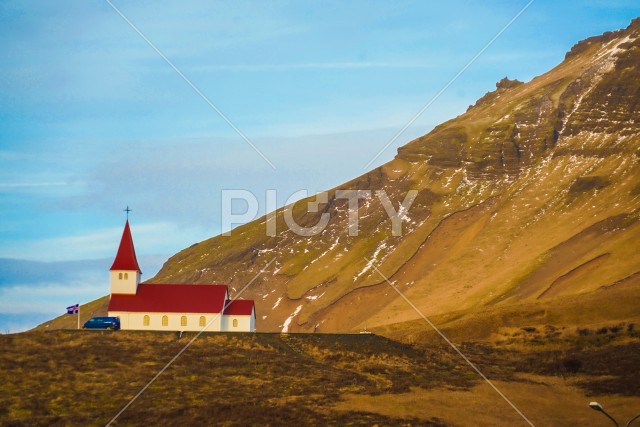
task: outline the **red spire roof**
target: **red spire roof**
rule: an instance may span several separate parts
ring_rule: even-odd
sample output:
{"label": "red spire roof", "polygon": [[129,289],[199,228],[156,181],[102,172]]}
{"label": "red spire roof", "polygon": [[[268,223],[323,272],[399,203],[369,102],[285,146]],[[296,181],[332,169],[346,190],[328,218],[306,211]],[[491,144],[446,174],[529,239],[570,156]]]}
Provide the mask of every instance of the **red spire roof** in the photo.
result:
{"label": "red spire roof", "polygon": [[134,270],[142,273],[139,267],[136,256],[128,220],[127,219],[120,243],[116,257],[110,269],[111,270],[126,270],[130,271]]}

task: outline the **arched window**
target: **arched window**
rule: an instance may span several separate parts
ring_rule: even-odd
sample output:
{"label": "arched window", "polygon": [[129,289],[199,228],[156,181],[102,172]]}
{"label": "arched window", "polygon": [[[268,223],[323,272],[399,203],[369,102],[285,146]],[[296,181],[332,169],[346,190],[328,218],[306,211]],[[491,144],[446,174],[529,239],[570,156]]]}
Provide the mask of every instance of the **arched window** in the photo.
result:
{"label": "arched window", "polygon": [[187,316],[183,316],[185,315],[181,316],[181,326],[187,326]]}
{"label": "arched window", "polygon": [[233,319],[233,323],[232,321],[233,327],[238,327],[238,319]]}
{"label": "arched window", "polygon": [[201,327],[205,327],[206,325],[206,320],[205,316],[200,316],[199,321],[199,326]]}
{"label": "arched window", "polygon": [[124,279],[127,280],[128,278],[128,273],[125,272],[124,275]]}
{"label": "arched window", "polygon": [[165,314],[162,318],[162,326],[168,326],[168,316],[166,315]]}
{"label": "arched window", "polygon": [[143,326],[149,326],[150,324],[150,319],[149,315],[144,315],[143,320]]}
{"label": "arched window", "polygon": [[123,278],[123,274],[121,271],[118,276],[119,280],[122,280]]}

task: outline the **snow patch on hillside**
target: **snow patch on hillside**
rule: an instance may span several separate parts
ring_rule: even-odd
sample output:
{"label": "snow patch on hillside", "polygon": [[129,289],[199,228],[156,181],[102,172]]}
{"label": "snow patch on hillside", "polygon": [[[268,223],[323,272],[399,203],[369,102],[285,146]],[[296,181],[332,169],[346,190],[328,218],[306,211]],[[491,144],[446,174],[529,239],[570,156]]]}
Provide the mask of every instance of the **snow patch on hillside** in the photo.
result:
{"label": "snow patch on hillside", "polygon": [[375,262],[377,257],[382,250],[386,248],[386,244],[384,241],[376,250],[369,260],[366,265],[354,278],[354,282],[361,276],[372,268],[374,263]]}
{"label": "snow patch on hillside", "polygon": [[281,297],[279,297],[278,300],[277,300],[272,308],[273,309],[277,308],[283,298]]}
{"label": "snow patch on hillside", "polygon": [[338,236],[333,244],[325,251],[316,258],[314,259],[308,264],[304,267],[304,271],[305,270],[310,266],[336,248],[339,242],[340,236]]}
{"label": "snow patch on hillside", "polygon": [[281,333],[288,333],[289,327],[290,324],[294,317],[299,313],[303,306],[304,305],[299,305],[295,310],[285,321],[282,326],[283,326]]}
{"label": "snow patch on hillside", "polygon": [[310,301],[314,301],[318,299],[324,295],[324,291],[323,293],[319,295],[315,295],[307,296],[306,299]]}
{"label": "snow patch on hillside", "polygon": [[447,179],[446,177],[446,183],[445,181],[444,187],[448,189],[450,187],[452,180],[462,172],[462,168],[458,168],[460,169],[456,169]]}
{"label": "snow patch on hillside", "polygon": [[[562,121],[560,134],[562,134],[566,124],[574,113],[578,110],[585,96],[587,96],[602,79],[603,75],[613,70],[617,59],[617,54],[623,50],[620,46],[625,43],[636,40],[627,36],[614,43],[615,40],[610,42],[602,48],[601,52],[597,55],[592,63],[597,67],[595,70],[596,74],[592,79],[591,83],[588,88],[581,93],[577,98],[571,110]],[[614,46],[609,46],[611,43]]]}
{"label": "snow patch on hillside", "polygon": [[[606,44],[603,50],[596,58],[596,60],[602,59],[603,57],[616,55],[625,50],[619,47],[625,43],[635,41],[635,38],[631,38],[630,35],[627,35],[612,46],[607,48]],[[614,41],[610,42],[611,43]]]}
{"label": "snow patch on hillside", "polygon": [[407,215],[408,209],[403,205],[401,205],[398,210],[397,212],[397,216],[401,219],[401,221],[409,222],[410,220],[409,216]]}

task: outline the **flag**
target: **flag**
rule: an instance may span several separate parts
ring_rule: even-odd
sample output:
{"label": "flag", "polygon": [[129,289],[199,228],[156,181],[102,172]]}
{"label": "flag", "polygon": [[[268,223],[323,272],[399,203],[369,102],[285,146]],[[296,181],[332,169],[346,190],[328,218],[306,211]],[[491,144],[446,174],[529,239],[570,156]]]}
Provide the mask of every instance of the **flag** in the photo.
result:
{"label": "flag", "polygon": [[66,308],[67,312],[67,314],[78,314],[79,308],[79,304],[75,304],[75,305],[70,306]]}

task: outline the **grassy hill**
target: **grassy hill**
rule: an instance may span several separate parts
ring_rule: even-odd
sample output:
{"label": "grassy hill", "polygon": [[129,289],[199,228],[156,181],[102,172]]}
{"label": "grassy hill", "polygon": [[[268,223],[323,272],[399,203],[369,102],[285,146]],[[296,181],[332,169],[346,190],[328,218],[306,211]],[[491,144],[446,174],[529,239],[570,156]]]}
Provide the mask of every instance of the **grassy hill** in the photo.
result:
{"label": "grassy hill", "polygon": [[[450,349],[440,344],[406,345],[372,334],[340,335],[310,334],[219,334],[203,334],[119,418],[115,425],[195,425],[211,424],[229,426],[266,425],[524,425],[523,420]],[[194,335],[190,334],[138,332],[60,331],[0,335],[0,425],[106,425]],[[467,342],[461,348],[536,425],[608,425],[608,420],[588,408],[589,400],[599,399],[615,416],[627,419],[636,412],[640,400],[637,365],[640,352],[640,338],[633,325],[619,324],[592,330],[518,329],[496,346]]]}

